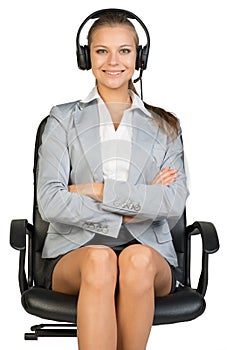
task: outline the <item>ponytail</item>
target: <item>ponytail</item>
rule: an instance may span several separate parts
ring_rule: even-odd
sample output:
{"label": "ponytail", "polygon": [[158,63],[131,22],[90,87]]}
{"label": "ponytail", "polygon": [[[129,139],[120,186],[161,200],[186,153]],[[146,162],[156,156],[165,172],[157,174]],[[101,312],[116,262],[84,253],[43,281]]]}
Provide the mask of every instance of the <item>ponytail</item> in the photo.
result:
{"label": "ponytail", "polygon": [[[179,126],[179,122],[177,118],[171,113],[159,107],[152,106],[144,102],[144,105],[146,109],[154,113],[158,122],[158,123],[162,130],[171,135],[175,138],[178,134]],[[131,90],[137,95],[139,96],[139,95],[131,79],[130,79],[128,87]]]}

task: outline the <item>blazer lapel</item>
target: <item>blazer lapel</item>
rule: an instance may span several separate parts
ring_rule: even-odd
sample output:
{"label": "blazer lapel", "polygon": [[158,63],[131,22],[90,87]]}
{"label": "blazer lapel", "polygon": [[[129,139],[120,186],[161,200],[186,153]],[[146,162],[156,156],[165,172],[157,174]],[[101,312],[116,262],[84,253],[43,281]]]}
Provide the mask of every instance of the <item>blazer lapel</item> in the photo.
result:
{"label": "blazer lapel", "polygon": [[78,135],[83,151],[91,170],[94,177],[94,182],[103,182],[103,174],[100,141],[99,118],[97,105],[94,101],[93,103],[87,105],[79,104],[79,110],[75,115],[74,119],[76,127],[77,127]]}
{"label": "blazer lapel", "polygon": [[[80,141],[83,151],[96,182],[103,182],[103,174],[101,150],[100,135],[100,127],[97,103],[95,101],[90,104],[83,105],[82,103],[78,105],[79,110],[74,114],[74,119],[77,130],[77,135]],[[152,118],[141,116],[140,113],[135,110],[133,113],[132,123],[133,131],[132,152],[128,180],[129,182],[135,184],[143,171],[144,167],[153,160],[152,151],[157,136],[158,128],[154,126]]]}
{"label": "blazer lapel", "polygon": [[132,122],[133,130],[133,135],[132,152],[128,180],[131,183],[136,184],[138,179],[147,163],[151,164],[153,160],[152,151],[155,141],[157,137],[158,128],[154,126],[153,120],[148,117],[141,116],[137,111],[134,111]]}

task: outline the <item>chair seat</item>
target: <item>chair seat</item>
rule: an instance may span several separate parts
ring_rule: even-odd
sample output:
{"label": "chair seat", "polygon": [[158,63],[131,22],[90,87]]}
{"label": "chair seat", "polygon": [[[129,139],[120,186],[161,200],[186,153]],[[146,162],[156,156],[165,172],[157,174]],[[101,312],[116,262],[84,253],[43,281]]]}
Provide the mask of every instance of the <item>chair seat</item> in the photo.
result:
{"label": "chair seat", "polygon": [[34,287],[29,289],[23,293],[21,298],[24,309],[29,313],[36,316],[46,319],[50,320],[67,322],[71,323],[75,323],[77,318],[76,311],[76,306],[77,298],[74,296],[48,290],[43,288],[38,287]]}
{"label": "chair seat", "polygon": [[176,292],[165,297],[156,298],[154,320],[153,325],[168,324],[187,321],[193,320],[198,317],[205,311],[206,305],[205,301],[202,295],[195,290],[191,288],[187,287],[179,287]]}
{"label": "chair seat", "polygon": [[[77,297],[72,296],[37,287],[33,287],[22,294],[22,305],[27,312],[31,314],[45,319],[64,322],[75,323],[77,318],[76,311],[76,307]],[[155,309],[154,325],[175,323],[180,322],[193,320],[199,316],[204,312],[206,306],[204,298],[197,292],[191,288],[188,287],[178,288],[176,292],[165,297],[156,298]]]}

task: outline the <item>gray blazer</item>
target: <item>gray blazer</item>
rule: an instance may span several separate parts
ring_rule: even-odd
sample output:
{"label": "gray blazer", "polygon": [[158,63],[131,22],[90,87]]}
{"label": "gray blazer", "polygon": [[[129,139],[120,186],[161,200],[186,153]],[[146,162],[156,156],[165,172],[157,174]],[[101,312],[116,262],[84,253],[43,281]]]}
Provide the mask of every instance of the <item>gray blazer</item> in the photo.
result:
{"label": "gray blazer", "polygon": [[[117,237],[122,224],[122,215],[132,216],[132,222],[125,224],[132,236],[142,243],[150,246],[157,250],[173,265],[177,266],[177,257],[173,246],[169,223],[176,223],[183,212],[188,192],[183,162],[183,152],[180,131],[178,136],[173,141],[162,129],[157,121],[157,116],[151,113],[150,117],[137,108],[133,110],[133,142],[128,181],[119,181],[111,179],[103,180],[101,152],[99,130],[99,116],[96,102],[83,103],[78,101],[53,107],[45,128],[39,153],[39,158],[37,170],[38,183],[37,188],[38,206],[43,219],[50,223],[43,250],[43,258],[55,257],[77,248],[87,243],[97,234],[106,236]],[[67,191],[70,183],[104,182],[104,190],[103,203],[98,202],[87,196]],[[151,185],[151,181],[160,170],[168,166],[178,169],[178,176],[175,182],[169,186]]]}

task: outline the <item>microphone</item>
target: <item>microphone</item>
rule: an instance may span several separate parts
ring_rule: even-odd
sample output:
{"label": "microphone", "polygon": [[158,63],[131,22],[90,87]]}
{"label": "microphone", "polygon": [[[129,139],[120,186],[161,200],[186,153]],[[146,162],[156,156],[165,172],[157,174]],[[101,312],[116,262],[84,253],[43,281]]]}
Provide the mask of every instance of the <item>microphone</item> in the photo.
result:
{"label": "microphone", "polygon": [[138,81],[142,79],[143,70],[141,67],[139,77],[133,80],[133,83],[137,83]]}
{"label": "microphone", "polygon": [[141,100],[143,100],[143,95],[142,80],[143,70],[144,69],[140,68],[140,72],[139,77],[133,80],[133,83],[138,83],[136,82],[140,81],[140,90]]}

